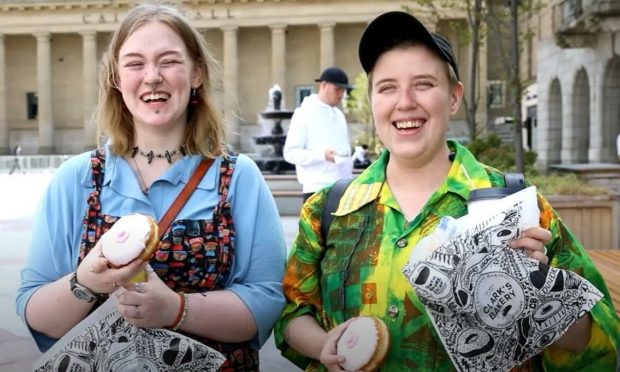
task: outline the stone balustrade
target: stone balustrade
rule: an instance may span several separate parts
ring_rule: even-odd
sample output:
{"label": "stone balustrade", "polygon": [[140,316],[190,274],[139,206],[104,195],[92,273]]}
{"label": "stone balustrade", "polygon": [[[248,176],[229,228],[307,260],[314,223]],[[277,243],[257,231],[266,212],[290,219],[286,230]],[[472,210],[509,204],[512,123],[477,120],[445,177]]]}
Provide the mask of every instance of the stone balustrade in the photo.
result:
{"label": "stone balustrade", "polygon": [[[23,155],[19,157],[19,161],[22,168],[25,172],[34,171],[52,170],[57,168],[66,160],[74,155]],[[15,156],[0,156],[0,173],[9,172],[14,163]]]}

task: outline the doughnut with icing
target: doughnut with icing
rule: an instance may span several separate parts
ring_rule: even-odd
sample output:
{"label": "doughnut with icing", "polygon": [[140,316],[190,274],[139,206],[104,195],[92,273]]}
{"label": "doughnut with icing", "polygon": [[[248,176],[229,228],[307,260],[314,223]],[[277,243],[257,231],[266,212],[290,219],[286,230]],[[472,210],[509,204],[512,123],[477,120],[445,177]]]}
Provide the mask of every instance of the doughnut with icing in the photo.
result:
{"label": "doughnut with icing", "polygon": [[118,268],[126,265],[138,257],[146,261],[148,261],[157,248],[159,239],[158,232],[158,226],[154,219],[149,216],[141,214],[130,214],[119,218],[109,230],[101,236],[102,252],[103,256],[107,259],[111,267]]}
{"label": "doughnut with icing", "polygon": [[389,333],[386,325],[380,318],[363,316],[350,323],[337,342],[337,354],[345,357],[345,362],[341,363],[340,367],[348,371],[360,371],[369,372],[377,370],[382,364],[387,354],[389,347]]}

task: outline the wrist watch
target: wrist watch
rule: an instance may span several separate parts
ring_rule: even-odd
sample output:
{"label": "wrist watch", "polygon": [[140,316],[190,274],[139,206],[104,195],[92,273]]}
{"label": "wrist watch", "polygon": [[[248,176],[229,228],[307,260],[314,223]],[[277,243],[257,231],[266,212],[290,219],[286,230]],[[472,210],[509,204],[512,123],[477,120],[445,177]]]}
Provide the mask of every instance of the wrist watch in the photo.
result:
{"label": "wrist watch", "polygon": [[70,287],[73,294],[76,298],[83,302],[90,303],[99,298],[99,295],[95,293],[91,290],[84,286],[83,286],[77,282],[77,270],[72,275],[70,279]]}

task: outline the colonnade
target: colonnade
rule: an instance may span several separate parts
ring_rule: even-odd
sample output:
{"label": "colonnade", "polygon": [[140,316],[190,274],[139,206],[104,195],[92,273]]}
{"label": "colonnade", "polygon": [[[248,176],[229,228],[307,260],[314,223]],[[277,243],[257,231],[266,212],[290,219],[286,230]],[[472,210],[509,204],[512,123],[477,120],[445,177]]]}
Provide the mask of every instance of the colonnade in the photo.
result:
{"label": "colonnade", "polygon": [[[38,140],[38,154],[51,154],[56,152],[54,141],[54,113],[52,101],[52,43],[53,33],[46,31],[39,31],[31,33],[36,39],[36,62],[38,111],[37,118]],[[96,129],[91,119],[98,97],[98,82],[97,76],[98,60],[97,31],[92,30],[79,31],[82,41],[82,57],[83,101],[82,106],[84,148],[92,148],[95,143]],[[238,133],[239,123],[236,114],[239,104],[238,37],[239,25],[227,25],[220,28],[223,35],[223,106],[224,118],[234,134]],[[268,25],[271,33],[271,82],[286,85],[286,24],[279,23]],[[9,148],[9,127],[7,117],[6,53],[5,42],[5,35],[0,34],[0,153],[7,153]],[[336,22],[316,24],[320,31],[320,66],[322,70],[334,64],[334,32]],[[227,139],[233,146],[239,144],[239,140],[235,135]]]}

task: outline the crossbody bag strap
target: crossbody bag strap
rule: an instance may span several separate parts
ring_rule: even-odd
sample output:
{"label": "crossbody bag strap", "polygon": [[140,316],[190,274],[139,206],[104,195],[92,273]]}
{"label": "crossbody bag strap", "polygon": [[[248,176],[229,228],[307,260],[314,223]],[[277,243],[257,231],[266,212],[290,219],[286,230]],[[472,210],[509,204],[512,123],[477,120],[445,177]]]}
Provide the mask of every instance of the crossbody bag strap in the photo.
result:
{"label": "crossbody bag strap", "polygon": [[321,214],[320,229],[322,238],[325,243],[332,222],[334,217],[332,213],[335,212],[338,207],[340,200],[347,188],[353,180],[353,178],[349,178],[345,179],[338,179],[332,187],[328,192],[327,199]]}
{"label": "crossbody bag strap", "polygon": [[177,215],[180,210],[185,204],[199,183],[206,173],[213,162],[213,159],[204,158],[197,167],[192,176],[176,198],[172,204],[158,223],[159,231],[159,239],[161,239],[173,220]]}

